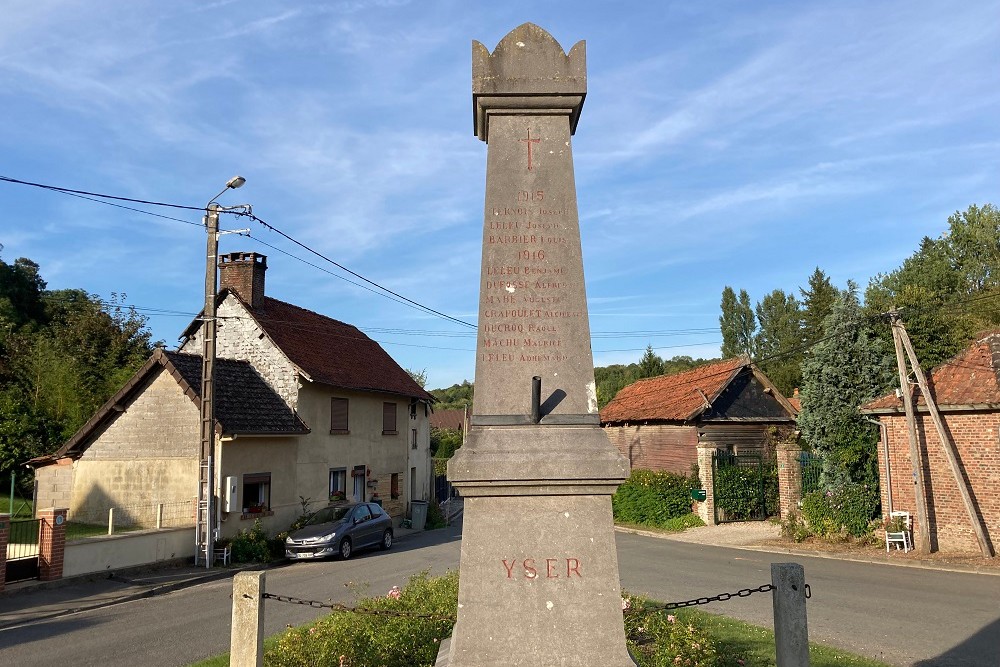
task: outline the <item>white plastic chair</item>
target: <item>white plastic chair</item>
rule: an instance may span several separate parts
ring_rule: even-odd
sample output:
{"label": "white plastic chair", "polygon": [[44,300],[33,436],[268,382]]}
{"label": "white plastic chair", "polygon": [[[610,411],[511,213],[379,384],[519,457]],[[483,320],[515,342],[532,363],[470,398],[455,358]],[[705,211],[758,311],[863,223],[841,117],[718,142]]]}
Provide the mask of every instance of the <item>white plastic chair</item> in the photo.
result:
{"label": "white plastic chair", "polygon": [[891,545],[895,545],[897,550],[902,546],[904,553],[908,553],[909,550],[913,549],[912,536],[912,520],[909,512],[901,511],[894,511],[890,513],[890,521],[899,518],[903,519],[904,530],[900,532],[895,532],[885,531],[886,549],[888,554]]}

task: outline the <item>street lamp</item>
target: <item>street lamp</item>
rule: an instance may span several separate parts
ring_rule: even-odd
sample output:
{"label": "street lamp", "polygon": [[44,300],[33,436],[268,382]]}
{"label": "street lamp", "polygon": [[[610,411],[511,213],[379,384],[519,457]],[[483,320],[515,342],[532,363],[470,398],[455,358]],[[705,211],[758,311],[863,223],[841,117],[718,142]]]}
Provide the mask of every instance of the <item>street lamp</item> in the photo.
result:
{"label": "street lamp", "polygon": [[214,560],[215,496],[214,451],[215,447],[214,418],[214,365],[216,354],[217,321],[216,316],[218,245],[219,233],[219,210],[242,207],[220,207],[215,200],[227,191],[241,187],[247,181],[241,176],[235,176],[228,181],[225,188],[208,201],[204,221],[207,233],[206,271],[205,280],[205,303],[203,311],[202,331],[203,335],[200,414],[200,448],[198,497],[198,505],[196,521],[196,562],[203,553],[206,568],[211,568]]}

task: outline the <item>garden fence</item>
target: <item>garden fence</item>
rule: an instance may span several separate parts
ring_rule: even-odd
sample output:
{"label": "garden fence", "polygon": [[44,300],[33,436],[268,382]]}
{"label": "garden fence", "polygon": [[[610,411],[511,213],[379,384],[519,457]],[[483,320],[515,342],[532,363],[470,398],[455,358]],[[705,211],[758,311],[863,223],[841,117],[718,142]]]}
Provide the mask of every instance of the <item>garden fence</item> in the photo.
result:
{"label": "garden fence", "polygon": [[151,529],[186,527],[195,524],[195,505],[193,501],[175,501],[171,502],[107,506],[85,506],[69,512],[67,519],[70,524],[107,527],[107,533]]}

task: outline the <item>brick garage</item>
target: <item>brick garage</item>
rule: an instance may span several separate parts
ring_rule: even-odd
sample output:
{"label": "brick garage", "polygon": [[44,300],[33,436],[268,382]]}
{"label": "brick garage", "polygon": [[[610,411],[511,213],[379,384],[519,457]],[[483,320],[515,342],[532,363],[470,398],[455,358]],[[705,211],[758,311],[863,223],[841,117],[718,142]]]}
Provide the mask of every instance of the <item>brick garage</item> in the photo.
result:
{"label": "brick garage", "polygon": [[[995,551],[1000,540],[1000,329],[980,335],[971,346],[930,373],[928,383],[954,446],[962,473],[968,483],[973,503]],[[918,389],[913,388],[919,451],[922,463],[932,549],[944,552],[979,552],[979,546],[942,444]],[[906,422],[901,398],[891,393],[862,407],[862,412],[878,417],[884,427],[884,440],[879,449],[880,482],[883,508],[888,513],[892,491],[891,509],[910,512],[914,522],[913,538],[919,540],[920,528],[917,524],[915,491]],[[890,477],[886,473],[886,450]]]}

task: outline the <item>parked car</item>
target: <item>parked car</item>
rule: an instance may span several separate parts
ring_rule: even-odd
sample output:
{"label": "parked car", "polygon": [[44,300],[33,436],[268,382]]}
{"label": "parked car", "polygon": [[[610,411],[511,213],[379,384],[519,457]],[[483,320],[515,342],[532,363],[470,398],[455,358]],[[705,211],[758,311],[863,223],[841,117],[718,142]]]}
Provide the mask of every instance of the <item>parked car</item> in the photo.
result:
{"label": "parked car", "polygon": [[391,548],[393,541],[393,533],[391,519],[378,504],[370,503],[358,503],[347,505],[331,506],[318,511],[308,518],[302,527],[290,533],[285,541],[285,556],[293,560],[318,559],[337,555],[346,560],[357,549],[377,546],[383,550]]}

